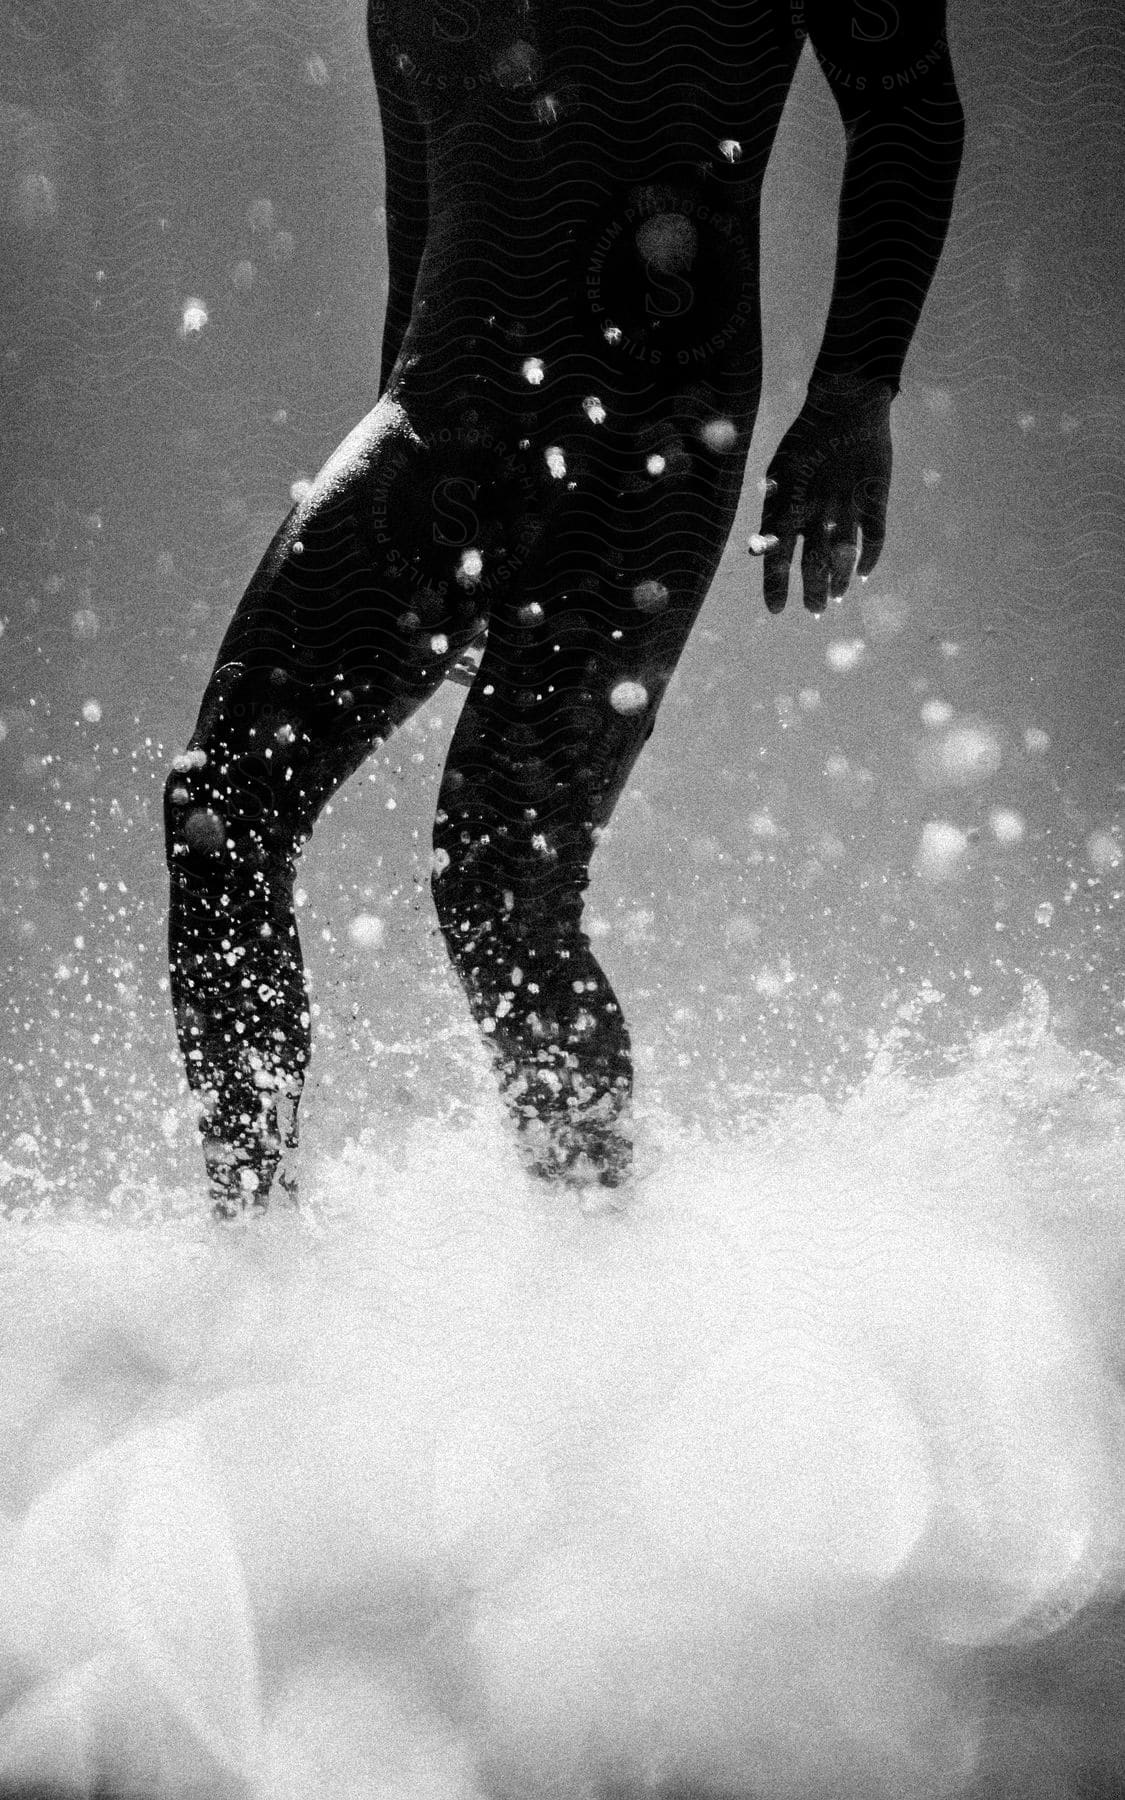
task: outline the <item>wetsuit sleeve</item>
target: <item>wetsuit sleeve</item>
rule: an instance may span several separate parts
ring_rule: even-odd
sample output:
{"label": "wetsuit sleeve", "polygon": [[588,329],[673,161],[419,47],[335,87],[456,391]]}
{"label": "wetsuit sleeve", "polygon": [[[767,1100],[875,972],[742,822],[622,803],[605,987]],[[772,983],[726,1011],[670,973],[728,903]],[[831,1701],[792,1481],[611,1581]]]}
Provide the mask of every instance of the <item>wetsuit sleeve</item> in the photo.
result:
{"label": "wetsuit sleeve", "polygon": [[806,14],[807,34],[841,111],[847,141],[834,286],[825,333],[812,377],[858,375],[888,382],[897,394],[903,365],[946,235],[962,152],[964,120],[947,45],[944,0],[810,0]]}

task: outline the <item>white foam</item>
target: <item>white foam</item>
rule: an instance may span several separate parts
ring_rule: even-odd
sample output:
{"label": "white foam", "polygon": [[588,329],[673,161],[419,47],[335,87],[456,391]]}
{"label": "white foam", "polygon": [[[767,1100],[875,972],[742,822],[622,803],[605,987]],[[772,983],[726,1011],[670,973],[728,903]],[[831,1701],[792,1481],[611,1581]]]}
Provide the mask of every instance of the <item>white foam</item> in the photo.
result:
{"label": "white foam", "polygon": [[[98,1772],[152,1794],[250,1792],[264,1800],[392,1791],[439,1800],[672,1785],[775,1794],[984,1793],[997,1757],[1017,1761],[1007,1711],[974,1658],[1052,1653],[1066,1627],[1125,1590],[1119,1147],[1125,1102],[1121,1077],[1055,1043],[1040,997],[945,1081],[909,1081],[888,1056],[841,1109],[804,1102],[720,1143],[649,1125],[644,1179],[624,1213],[586,1214],[572,1196],[531,1183],[493,1114],[357,1145],[314,1172],[306,1209],[230,1230],[163,1196],[126,1220],[95,1191],[0,1221],[0,1484],[7,1523],[0,1541],[0,1782],[49,1778],[77,1792]],[[1019,1792],[1064,1792],[1065,1733]]]}

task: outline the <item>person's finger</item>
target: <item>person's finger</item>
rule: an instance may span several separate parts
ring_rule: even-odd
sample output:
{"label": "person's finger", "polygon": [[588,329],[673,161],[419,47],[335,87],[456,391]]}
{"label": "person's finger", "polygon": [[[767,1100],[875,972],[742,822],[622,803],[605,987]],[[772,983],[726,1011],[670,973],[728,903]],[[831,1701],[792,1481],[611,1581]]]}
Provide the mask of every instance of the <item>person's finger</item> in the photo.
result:
{"label": "person's finger", "polygon": [[809,611],[818,614],[823,612],[827,605],[831,567],[831,553],[829,533],[823,524],[805,531],[801,568],[804,604]]}
{"label": "person's finger", "polygon": [[777,614],[784,608],[787,599],[791,564],[796,542],[795,535],[781,536],[774,547],[765,553],[763,569],[763,588],[765,603],[769,612]]}
{"label": "person's finger", "polygon": [[854,525],[843,525],[831,536],[829,553],[830,567],[828,586],[830,597],[834,599],[842,598],[847,589],[856,565],[858,531]]}
{"label": "person's finger", "polygon": [[887,494],[883,492],[871,498],[858,514],[859,522],[862,529],[862,547],[857,566],[857,574],[865,580],[874,569],[879,559],[884,543]]}
{"label": "person's finger", "polygon": [[885,533],[882,521],[877,525],[864,525],[862,535],[862,549],[859,557],[856,571],[860,578],[866,580],[876,567],[883,548]]}
{"label": "person's finger", "polygon": [[760,523],[756,535],[760,537],[782,537],[788,533],[797,534],[800,530],[800,522],[793,504],[791,485],[788,481],[766,476]]}

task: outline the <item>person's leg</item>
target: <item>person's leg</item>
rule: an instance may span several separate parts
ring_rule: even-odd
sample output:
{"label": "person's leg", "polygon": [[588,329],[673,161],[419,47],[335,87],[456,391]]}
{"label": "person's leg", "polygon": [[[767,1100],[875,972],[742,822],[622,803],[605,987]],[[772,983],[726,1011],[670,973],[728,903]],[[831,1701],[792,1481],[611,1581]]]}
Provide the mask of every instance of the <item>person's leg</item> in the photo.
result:
{"label": "person's leg", "polygon": [[[694,384],[615,426],[612,413],[569,448],[584,469],[586,498],[557,520],[514,596],[493,603],[487,649],[451,745],[436,818],[433,891],[442,931],[536,1170],[619,1185],[630,1168],[632,1071],[629,1035],[620,1004],[580,925],[593,848],[654,725],[659,704],[710,584],[734,518],[757,396],[753,356],[748,371],[718,387]],[[646,482],[622,491],[621,472],[646,467]]]}
{"label": "person's leg", "polygon": [[[381,403],[339,450],[277,534],[230,626],[187,751],[177,758],[166,785],[166,833],[171,885],[169,936],[173,1007],[190,1085],[203,1103],[202,1131],[213,1196],[220,1211],[233,1212],[252,1199],[263,1205],[281,1155],[296,1139],[296,1110],[310,1050],[309,1010],[292,897],[295,856],[330,793],[438,686],[451,662],[482,628],[475,599],[451,578],[418,591],[420,574],[405,555],[421,535],[417,520],[391,530],[385,492],[408,487],[423,510],[441,466],[387,403]],[[455,548],[436,544],[427,573],[454,567]]]}

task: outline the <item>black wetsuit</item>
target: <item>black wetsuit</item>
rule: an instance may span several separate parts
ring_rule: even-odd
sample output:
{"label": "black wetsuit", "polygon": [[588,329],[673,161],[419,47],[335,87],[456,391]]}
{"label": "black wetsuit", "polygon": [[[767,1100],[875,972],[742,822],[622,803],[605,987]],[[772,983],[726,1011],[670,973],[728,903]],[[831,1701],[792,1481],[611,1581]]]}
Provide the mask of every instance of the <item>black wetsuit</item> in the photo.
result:
{"label": "black wetsuit", "polygon": [[[282,1144],[295,1138],[295,1106],[310,1048],[308,1001],[292,905],[294,857],[331,792],[433,692],[472,643],[485,649],[451,745],[436,814],[433,892],[442,932],[538,1168],[566,1171],[580,1155],[609,1184],[629,1165],[630,1048],[621,1009],[579,923],[592,852],[645,739],[725,546],[740,492],[759,393],[758,202],[765,166],[806,33],[839,102],[848,137],[835,294],[808,402],[777,460],[772,500],[786,571],[794,533],[804,530],[806,603],[823,605],[828,531],[879,539],[889,466],[888,406],[947,228],[963,133],[939,4],[812,0],[371,0],[369,31],[386,150],[389,286],[380,399],[282,523],[227,631],[192,740],[166,787],[173,1003],[216,1191],[237,1203],[240,1167],[251,1170],[263,1199]],[[825,456],[846,472],[856,444],[855,506],[842,528],[814,496]]]}

